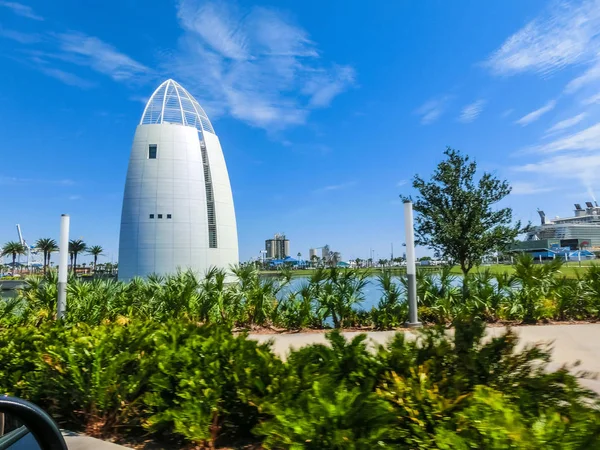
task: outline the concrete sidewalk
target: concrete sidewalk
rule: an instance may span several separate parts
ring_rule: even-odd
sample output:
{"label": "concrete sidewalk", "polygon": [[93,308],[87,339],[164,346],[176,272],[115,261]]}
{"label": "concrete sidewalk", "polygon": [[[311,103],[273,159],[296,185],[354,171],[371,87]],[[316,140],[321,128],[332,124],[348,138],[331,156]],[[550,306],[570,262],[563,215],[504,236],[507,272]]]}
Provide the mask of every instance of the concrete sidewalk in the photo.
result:
{"label": "concrete sidewalk", "polygon": [[125,447],[108,442],[75,433],[65,432],[64,437],[69,450],[114,450],[125,449]]}

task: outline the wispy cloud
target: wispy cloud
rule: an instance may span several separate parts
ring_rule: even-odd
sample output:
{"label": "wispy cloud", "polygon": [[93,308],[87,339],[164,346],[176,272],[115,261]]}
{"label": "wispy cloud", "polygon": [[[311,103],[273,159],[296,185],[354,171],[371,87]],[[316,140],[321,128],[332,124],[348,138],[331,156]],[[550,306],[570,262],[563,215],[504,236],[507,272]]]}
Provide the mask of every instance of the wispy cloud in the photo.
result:
{"label": "wispy cloud", "polygon": [[505,118],[511,115],[514,111],[514,109],[512,108],[505,110],[501,115],[502,118]]}
{"label": "wispy cloud", "polygon": [[554,134],[555,133],[564,130],[573,126],[579,123],[586,117],[587,113],[581,113],[575,116],[558,122],[546,130],[546,135]]}
{"label": "wispy cloud", "polygon": [[473,122],[480,114],[482,112],[485,105],[486,101],[482,99],[480,99],[464,107],[459,118],[459,122],[468,123]]}
{"label": "wispy cloud", "polygon": [[[565,90],[566,93],[573,93],[579,90],[583,87],[595,81],[600,80],[600,61],[595,64],[589,68],[582,74],[578,76],[569,82],[566,87]],[[600,26],[600,23],[597,25]]]}
{"label": "wispy cloud", "polygon": [[328,106],[334,98],[354,85],[356,76],[353,67],[325,61],[314,42],[310,40],[307,32],[278,10],[261,7],[242,9],[232,3],[202,2],[198,0],[180,0],[178,4],[178,21],[185,32],[178,50],[169,62],[169,70],[194,92],[198,93],[201,103],[207,104],[211,113],[227,113],[254,126],[273,129],[304,123],[312,109]]}
{"label": "wispy cloud", "polygon": [[28,65],[32,68],[72,86],[83,88],[93,87],[95,83],[72,72],[79,66],[110,77],[116,81],[144,81],[154,76],[154,71],[120,51],[113,46],[96,37],[77,32],[34,34],[27,34],[12,30],[0,28],[0,36],[25,44],[34,44],[41,43],[34,49],[29,49],[18,54],[13,59]]}
{"label": "wispy cloud", "polygon": [[512,189],[511,194],[516,195],[529,195],[548,192],[555,190],[556,188],[552,187],[542,186],[541,185],[529,182],[512,182]]}
{"label": "wispy cloud", "polygon": [[37,65],[37,70],[66,84],[72,86],[78,87],[84,89],[88,89],[93,87],[96,85],[90,81],[80,77],[74,74],[57,68],[43,65]]}
{"label": "wispy cloud", "polygon": [[317,189],[312,192],[316,193],[322,193],[346,189],[356,185],[356,182],[346,182],[346,183],[324,186],[324,187]]}
{"label": "wispy cloud", "polygon": [[451,101],[453,97],[448,95],[446,95],[439,98],[430,100],[418,108],[415,112],[417,115],[421,116],[421,122],[424,126],[432,123],[436,121],[445,111],[449,102]]}
{"label": "wispy cloud", "polygon": [[548,143],[535,146],[529,149],[530,152],[543,153],[552,153],[568,151],[595,151],[600,150],[600,122],[583,130],[555,140]]}
{"label": "wispy cloud", "polygon": [[401,180],[396,184],[397,187],[401,187],[409,183],[409,180],[405,179]]}
{"label": "wispy cloud", "polygon": [[512,168],[517,171],[533,173],[546,176],[552,176],[554,180],[561,179],[580,180],[587,186],[589,180],[596,180],[598,171],[600,171],[600,154],[595,154],[561,155],[557,155],[543,159],[537,162],[527,164]]}
{"label": "wispy cloud", "polygon": [[61,33],[54,35],[58,43],[58,48],[61,54],[53,55],[57,58],[79,65],[91,68],[93,70],[102,74],[107,75],[117,81],[121,81],[133,79],[151,73],[150,69],[127,55],[121,52],[111,45],[103,41],[96,37],[76,32],[71,32],[67,33]]}
{"label": "wispy cloud", "polygon": [[540,108],[536,110],[529,113],[518,120],[515,123],[525,126],[533,122],[538,120],[541,116],[555,108],[556,102],[555,100],[550,100],[547,104]]}
{"label": "wispy cloud", "polygon": [[528,150],[537,153],[535,161],[512,168],[517,171],[535,174],[545,178],[551,176],[553,180],[570,180],[582,183],[588,189],[597,188],[600,183],[597,175],[600,171],[600,122],[583,130],[564,137],[558,138],[551,142],[533,147]]}
{"label": "wispy cloud", "polygon": [[524,72],[534,72],[542,74],[547,74],[561,69],[566,66],[583,62],[596,57],[595,52],[598,48],[598,29],[600,25],[600,2],[596,0],[590,0],[575,4],[563,2],[555,4],[510,37],[489,58],[485,64],[496,74],[507,75]]}
{"label": "wispy cloud", "polygon": [[0,36],[6,38],[13,40],[22,44],[31,44],[39,42],[41,38],[38,34],[32,33],[25,33],[0,27]]}
{"label": "wispy cloud", "polygon": [[38,184],[46,184],[62,186],[72,186],[76,184],[74,180],[68,179],[57,179],[35,178],[29,178],[10,176],[6,176],[0,175],[0,185],[15,185]]}
{"label": "wispy cloud", "polygon": [[0,7],[5,7],[11,9],[13,13],[26,18],[38,21],[42,21],[45,19],[34,12],[32,8],[26,5],[20,3],[7,1],[0,1]]}
{"label": "wispy cloud", "polygon": [[82,198],[82,196],[80,195],[70,195],[68,198],[68,200],[73,201],[81,200]]}
{"label": "wispy cloud", "polygon": [[583,99],[581,103],[584,105],[590,105],[600,103],[600,93],[598,93],[596,94],[591,96],[584,99]]}
{"label": "wispy cloud", "polygon": [[571,66],[585,66],[584,70],[568,83],[564,91],[569,95],[587,86],[600,81],[600,5],[600,0],[585,0],[577,2],[558,1],[552,3],[545,11],[506,40],[488,59],[485,64],[496,75],[510,75],[527,72],[537,73],[544,76]]}

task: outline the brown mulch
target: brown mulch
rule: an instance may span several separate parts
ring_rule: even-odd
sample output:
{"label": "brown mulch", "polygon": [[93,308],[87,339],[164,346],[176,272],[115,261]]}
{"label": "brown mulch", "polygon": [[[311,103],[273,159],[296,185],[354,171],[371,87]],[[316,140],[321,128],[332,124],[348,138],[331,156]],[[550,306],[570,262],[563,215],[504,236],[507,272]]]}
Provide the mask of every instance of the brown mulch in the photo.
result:
{"label": "brown mulch", "polygon": [[[264,335],[294,334],[307,333],[326,333],[332,331],[332,328],[305,328],[293,330],[269,326],[265,327],[252,326],[247,328],[234,328],[233,333],[242,333],[246,332],[251,334]],[[598,321],[586,320],[555,321],[546,320],[535,323],[525,323],[521,321],[507,321],[487,322],[486,327],[512,327],[535,326],[564,325],[598,324]],[[341,329],[342,332],[366,332],[389,331],[405,331],[414,330],[414,328],[401,327],[397,327],[390,330],[379,330],[373,327],[366,326],[364,327],[350,327]],[[422,327],[433,327],[437,324],[428,323],[424,323]],[[451,323],[446,325],[451,328]]]}

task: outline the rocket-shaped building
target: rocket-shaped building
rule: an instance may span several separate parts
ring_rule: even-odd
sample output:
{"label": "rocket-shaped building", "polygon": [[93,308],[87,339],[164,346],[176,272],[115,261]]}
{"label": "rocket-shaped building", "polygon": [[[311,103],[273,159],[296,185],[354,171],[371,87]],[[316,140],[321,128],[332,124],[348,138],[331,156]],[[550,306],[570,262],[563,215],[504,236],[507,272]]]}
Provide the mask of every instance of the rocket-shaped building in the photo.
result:
{"label": "rocket-shaped building", "polygon": [[119,252],[119,279],[125,281],[137,276],[143,277],[153,273],[164,275],[174,273],[179,269],[191,269],[201,276],[210,266],[226,268],[239,261],[236,221],[232,193],[226,164],[219,140],[205,112],[196,100],[174,80],[167,80],[159,86],[148,101],[136,131],[130,157],[124,193],[121,222]]}

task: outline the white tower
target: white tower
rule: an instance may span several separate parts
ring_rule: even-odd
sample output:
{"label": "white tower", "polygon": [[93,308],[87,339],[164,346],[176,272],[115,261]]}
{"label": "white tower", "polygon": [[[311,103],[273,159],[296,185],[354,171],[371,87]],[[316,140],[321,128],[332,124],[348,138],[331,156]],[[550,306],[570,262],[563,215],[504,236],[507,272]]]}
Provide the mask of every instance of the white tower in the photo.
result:
{"label": "white tower", "polygon": [[119,279],[128,280],[136,276],[174,273],[178,269],[192,269],[201,276],[210,266],[226,268],[239,262],[236,221],[233,200],[227,168],[220,143],[206,114],[197,101],[179,84],[169,79],[158,87],[148,102],[136,131],[131,152],[125,187],[121,221],[119,252]]}

